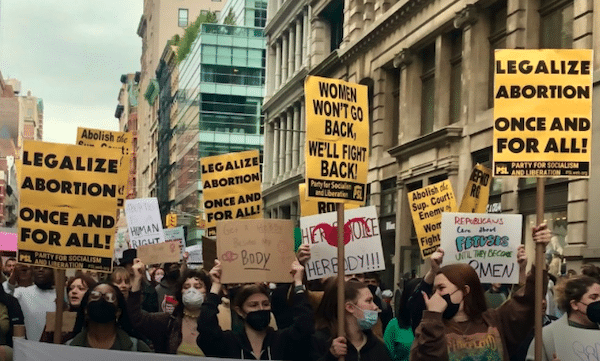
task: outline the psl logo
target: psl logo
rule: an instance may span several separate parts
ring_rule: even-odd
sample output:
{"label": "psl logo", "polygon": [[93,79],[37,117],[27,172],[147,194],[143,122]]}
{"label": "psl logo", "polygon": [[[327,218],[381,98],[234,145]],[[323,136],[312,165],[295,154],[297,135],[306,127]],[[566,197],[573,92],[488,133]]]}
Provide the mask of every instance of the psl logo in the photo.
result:
{"label": "psl logo", "polygon": [[31,256],[29,255],[23,254],[19,254],[19,262],[30,263],[32,263]]}
{"label": "psl logo", "polygon": [[354,186],[354,193],[353,198],[359,200],[363,200],[363,186],[359,185],[355,185],[357,186]]}
{"label": "psl logo", "polygon": [[496,165],[496,172],[497,174],[501,174],[508,175],[509,173],[506,165]]}

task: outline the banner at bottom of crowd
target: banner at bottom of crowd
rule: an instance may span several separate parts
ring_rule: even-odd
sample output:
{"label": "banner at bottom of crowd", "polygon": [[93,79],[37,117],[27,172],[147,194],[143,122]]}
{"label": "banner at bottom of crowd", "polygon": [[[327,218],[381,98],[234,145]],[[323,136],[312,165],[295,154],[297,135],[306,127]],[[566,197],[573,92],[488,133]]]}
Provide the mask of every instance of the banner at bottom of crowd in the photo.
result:
{"label": "banner at bottom of crowd", "polygon": [[14,339],[13,360],[18,361],[79,361],[83,360],[90,361],[120,360],[135,361],[213,361],[234,360],[221,358],[175,355],[159,354],[144,352],[122,351],[98,349],[37,342],[15,337]]}

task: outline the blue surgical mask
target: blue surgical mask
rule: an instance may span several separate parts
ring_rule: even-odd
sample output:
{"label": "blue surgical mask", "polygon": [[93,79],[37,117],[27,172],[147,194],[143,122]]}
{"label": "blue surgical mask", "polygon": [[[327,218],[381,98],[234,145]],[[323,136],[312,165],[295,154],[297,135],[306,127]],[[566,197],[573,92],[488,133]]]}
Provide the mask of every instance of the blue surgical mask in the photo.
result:
{"label": "blue surgical mask", "polygon": [[364,317],[360,318],[357,317],[358,326],[359,326],[361,330],[367,330],[372,328],[377,322],[378,316],[378,312],[373,310],[365,310],[360,308],[355,304],[351,303],[354,307],[362,311]]}

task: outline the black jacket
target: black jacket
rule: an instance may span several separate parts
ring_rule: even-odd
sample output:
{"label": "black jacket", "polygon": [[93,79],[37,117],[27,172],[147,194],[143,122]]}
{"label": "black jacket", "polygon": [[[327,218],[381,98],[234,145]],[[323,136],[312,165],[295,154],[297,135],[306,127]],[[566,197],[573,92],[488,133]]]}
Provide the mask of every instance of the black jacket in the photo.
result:
{"label": "black jacket", "polygon": [[4,304],[7,307],[10,326],[8,334],[6,335],[7,345],[11,347],[13,346],[12,333],[14,325],[24,325],[24,317],[18,300],[14,297],[6,293],[0,284],[0,303]]}
{"label": "black jacket", "polygon": [[[373,334],[371,330],[363,331],[367,337],[367,343],[361,348],[360,353],[349,341],[347,344],[347,353],[345,357],[345,361],[391,361],[388,351],[384,343]],[[312,341],[312,350],[313,354],[310,360],[321,361],[335,361],[339,360],[330,352],[332,338],[328,329],[320,329],[315,332]]]}
{"label": "black jacket", "polygon": [[[217,308],[221,301],[220,296],[210,292],[202,305],[197,328],[199,335],[196,342],[206,356],[239,359],[257,359],[252,353],[252,348],[245,332],[224,331],[219,327],[217,316],[218,310]],[[293,311],[294,315],[294,322],[290,327],[276,331],[271,328],[268,329],[266,337],[263,343],[260,360],[291,360],[295,358],[296,354],[308,346],[303,340],[307,340],[314,329],[314,316],[304,291],[294,295]]]}

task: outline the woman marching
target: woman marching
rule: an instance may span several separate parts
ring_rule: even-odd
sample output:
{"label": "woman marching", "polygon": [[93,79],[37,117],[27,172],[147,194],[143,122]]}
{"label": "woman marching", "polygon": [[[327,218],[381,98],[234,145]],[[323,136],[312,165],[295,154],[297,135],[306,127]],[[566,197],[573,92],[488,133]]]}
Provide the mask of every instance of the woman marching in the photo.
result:
{"label": "woman marching", "polygon": [[[434,293],[430,296],[422,292],[426,307],[421,321],[415,332],[415,339],[411,351],[411,360],[417,361],[430,360],[489,360],[508,361],[510,352],[514,351],[534,326],[534,271],[528,275],[525,286],[518,291],[508,300],[497,309],[487,309],[483,289],[476,271],[468,264],[452,264],[441,268],[434,279]],[[550,232],[545,224],[533,228],[533,241],[546,246],[550,240]]]}
{"label": "woman marching", "polygon": [[222,271],[220,261],[216,260],[215,265],[209,274],[212,280],[212,286],[206,300],[202,306],[198,323],[199,335],[197,339],[198,345],[204,352],[208,356],[238,359],[271,360],[290,360],[308,346],[302,341],[307,339],[313,331],[314,326],[312,309],[308,303],[303,282],[304,268],[297,260],[292,263],[291,270],[294,285],[293,306],[293,324],[289,327],[276,331],[269,327],[271,307],[268,289],[261,284],[248,284],[241,287],[236,293],[232,306],[234,310],[243,320],[243,329],[236,331],[223,331],[217,321],[218,306],[221,301],[219,294],[221,290],[221,279]]}

